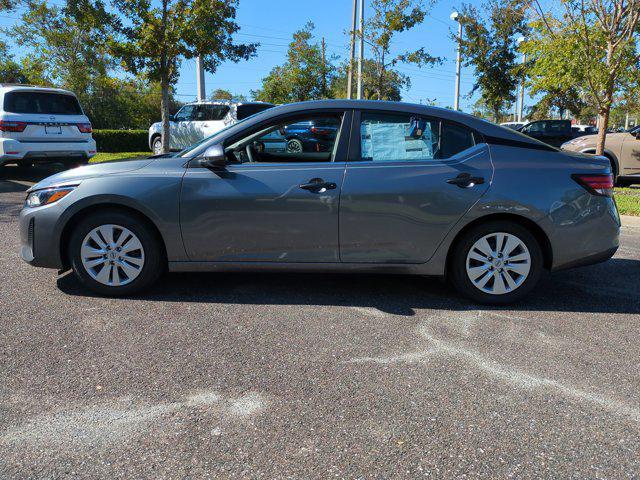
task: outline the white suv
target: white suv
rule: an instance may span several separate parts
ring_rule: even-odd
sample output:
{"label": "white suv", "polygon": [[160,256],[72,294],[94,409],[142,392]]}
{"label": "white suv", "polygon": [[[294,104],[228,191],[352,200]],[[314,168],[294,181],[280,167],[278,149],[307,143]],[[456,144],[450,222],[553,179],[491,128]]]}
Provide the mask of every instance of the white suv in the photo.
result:
{"label": "white suv", "polygon": [[92,137],[92,128],[77,99],[73,93],[65,90],[24,85],[14,85],[0,84],[0,166],[8,163],[27,164],[44,161],[57,161],[69,165],[83,163],[96,154],[96,144]]}
{"label": "white suv", "polygon": [[[262,102],[241,102],[215,101],[194,102],[184,105],[175,115],[170,118],[170,150],[181,150],[212,135],[225,127],[252,115],[273,107],[273,104]],[[162,126],[161,122],[155,122],[149,129],[148,139],[150,148],[154,154],[162,153]]]}

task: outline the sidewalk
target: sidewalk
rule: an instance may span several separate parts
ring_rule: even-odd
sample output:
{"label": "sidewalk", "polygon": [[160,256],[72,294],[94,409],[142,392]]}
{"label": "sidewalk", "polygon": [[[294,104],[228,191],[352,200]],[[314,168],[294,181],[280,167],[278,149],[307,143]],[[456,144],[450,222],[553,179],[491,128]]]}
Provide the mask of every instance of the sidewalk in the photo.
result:
{"label": "sidewalk", "polygon": [[623,227],[627,227],[640,228],[640,217],[634,216],[625,215],[621,215],[621,222]]}

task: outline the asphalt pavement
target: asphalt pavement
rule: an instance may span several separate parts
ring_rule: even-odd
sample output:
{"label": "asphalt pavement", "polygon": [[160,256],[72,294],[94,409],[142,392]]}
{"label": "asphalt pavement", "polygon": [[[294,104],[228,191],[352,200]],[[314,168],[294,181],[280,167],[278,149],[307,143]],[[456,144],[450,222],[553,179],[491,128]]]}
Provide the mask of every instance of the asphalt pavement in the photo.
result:
{"label": "asphalt pavement", "polygon": [[624,227],[619,253],[607,263],[548,275],[525,303],[507,308],[477,308],[440,280],[409,276],[289,274],[169,274],[151,292],[131,299],[104,299],[85,292],[72,275],[31,267],[19,260],[17,218],[28,184],[52,172],[47,168],[22,170],[6,167],[0,176],[0,478],[320,478],[638,478],[640,472],[640,229]]}

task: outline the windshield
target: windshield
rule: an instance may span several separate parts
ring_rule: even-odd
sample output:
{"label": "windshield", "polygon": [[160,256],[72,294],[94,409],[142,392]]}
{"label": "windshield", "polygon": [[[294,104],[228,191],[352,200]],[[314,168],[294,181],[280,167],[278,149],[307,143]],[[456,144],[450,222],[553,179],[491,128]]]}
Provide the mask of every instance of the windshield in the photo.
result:
{"label": "windshield", "polygon": [[243,123],[260,114],[264,112],[261,111],[229,125],[210,136],[203,139],[189,146],[176,154],[176,157],[180,157],[183,158],[192,156],[193,152],[201,146],[206,143],[213,142],[216,137],[217,137],[231,128]]}

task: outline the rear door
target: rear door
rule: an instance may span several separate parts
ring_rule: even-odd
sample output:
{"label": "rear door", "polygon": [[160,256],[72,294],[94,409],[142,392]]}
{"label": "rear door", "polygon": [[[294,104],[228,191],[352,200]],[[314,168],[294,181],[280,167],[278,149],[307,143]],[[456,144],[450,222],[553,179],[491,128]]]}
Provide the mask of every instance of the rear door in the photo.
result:
{"label": "rear door", "polygon": [[225,127],[224,119],[230,110],[230,106],[223,104],[200,104],[195,107],[193,118],[191,121],[189,132],[190,136],[189,140],[191,144],[201,141],[203,139],[212,135]]}
{"label": "rear door", "polygon": [[14,138],[22,142],[62,142],[66,143],[85,142],[92,138],[88,128],[88,119],[84,114],[76,97],[72,95],[59,92],[24,90],[11,90],[4,95],[2,120],[19,122],[24,127],[21,131],[9,132],[4,133],[5,138]]}
{"label": "rear door", "polygon": [[340,203],[340,253],[342,262],[383,263],[426,263],[448,232],[489,187],[493,172],[487,145],[481,142],[480,138],[465,126],[410,114],[370,111],[364,111],[355,115],[350,151]]}

